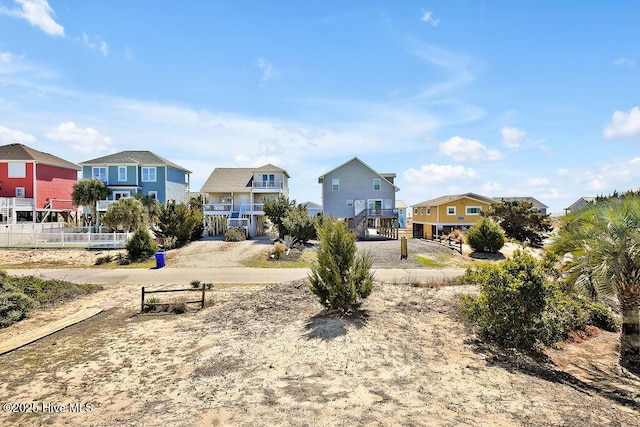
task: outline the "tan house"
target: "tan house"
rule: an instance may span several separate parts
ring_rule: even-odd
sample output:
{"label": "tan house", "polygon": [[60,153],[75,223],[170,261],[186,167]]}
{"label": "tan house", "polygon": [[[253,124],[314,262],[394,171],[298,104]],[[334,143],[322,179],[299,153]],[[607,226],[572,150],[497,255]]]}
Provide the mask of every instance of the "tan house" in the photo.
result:
{"label": "tan house", "polygon": [[271,164],[255,168],[215,168],[200,190],[206,197],[204,212],[205,218],[205,232],[210,235],[219,235],[224,234],[228,227],[241,226],[246,230],[249,237],[264,234],[266,218],[263,209],[263,199],[273,200],[280,195],[289,196],[289,190],[288,183],[289,175],[287,171]]}
{"label": "tan house", "polygon": [[448,234],[455,229],[460,229],[464,230],[472,226],[481,220],[481,212],[486,210],[493,204],[499,202],[489,197],[482,196],[474,193],[466,193],[457,195],[448,195],[425,201],[411,206],[413,219],[413,237],[431,239],[443,234]]}

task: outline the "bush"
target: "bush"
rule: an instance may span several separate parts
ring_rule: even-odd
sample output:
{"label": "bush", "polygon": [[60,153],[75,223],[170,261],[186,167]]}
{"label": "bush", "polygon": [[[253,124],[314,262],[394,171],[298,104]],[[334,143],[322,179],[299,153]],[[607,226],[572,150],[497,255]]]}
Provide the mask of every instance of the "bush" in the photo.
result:
{"label": "bush", "polygon": [[95,262],[95,265],[100,265],[107,264],[113,261],[113,257],[110,255],[106,255],[104,256],[98,257]]}
{"label": "bush", "polygon": [[504,346],[525,349],[533,349],[540,341],[549,342],[541,338],[542,314],[545,309],[549,290],[545,282],[545,273],[537,261],[528,253],[516,251],[513,257],[498,265],[488,264],[472,269],[467,269],[464,278],[465,283],[480,285],[480,295],[476,298],[467,297],[462,300],[463,313],[477,326],[480,336]]}
{"label": "bush", "polygon": [[504,232],[497,223],[487,218],[483,218],[480,222],[471,227],[467,232],[466,236],[468,244],[477,252],[484,252],[497,253],[504,245]]}
{"label": "bush", "polygon": [[136,230],[126,243],[125,247],[127,251],[129,259],[136,261],[145,260],[154,255],[154,253],[158,251],[158,247],[147,230]]}
{"label": "bush", "polygon": [[356,257],[355,235],[348,231],[344,222],[330,218],[325,219],[317,231],[320,241],[318,249],[317,262],[311,267],[310,283],[311,290],[318,298],[321,304],[327,308],[337,310],[345,314],[356,313],[361,304],[360,300],[368,297],[373,289],[373,275],[370,271],[372,260],[367,254]]}
{"label": "bush", "polygon": [[12,286],[3,285],[0,289],[0,327],[3,328],[9,326],[14,323],[27,317],[28,312],[34,308],[37,302],[19,290]]}
{"label": "bush", "polygon": [[280,242],[276,242],[273,247],[271,255],[273,259],[281,259],[286,249],[286,245]]}
{"label": "bush", "polygon": [[548,282],[547,277],[553,277],[554,269],[547,258],[538,262],[528,253],[516,251],[512,258],[499,265],[488,264],[472,269],[468,269],[463,279],[465,283],[478,284],[480,288],[480,295],[476,298],[467,295],[462,298],[461,305],[463,314],[477,326],[480,336],[504,346],[530,350],[539,345],[549,345],[568,337],[571,332],[585,329],[589,324],[610,331],[617,331],[619,323],[615,316],[607,307],[593,302],[565,287],[561,282]]}
{"label": "bush", "polygon": [[202,283],[200,280],[192,280],[190,283],[192,289],[201,289]]}
{"label": "bush", "polygon": [[286,231],[288,233],[293,236],[296,240],[304,244],[308,241],[317,237],[316,227],[317,223],[317,219],[309,216],[306,207],[302,205],[298,205],[298,207],[290,210],[282,221],[282,225]]}
{"label": "bush", "polygon": [[230,227],[225,233],[223,240],[227,242],[237,242],[246,240],[246,232],[244,228],[240,227]]}

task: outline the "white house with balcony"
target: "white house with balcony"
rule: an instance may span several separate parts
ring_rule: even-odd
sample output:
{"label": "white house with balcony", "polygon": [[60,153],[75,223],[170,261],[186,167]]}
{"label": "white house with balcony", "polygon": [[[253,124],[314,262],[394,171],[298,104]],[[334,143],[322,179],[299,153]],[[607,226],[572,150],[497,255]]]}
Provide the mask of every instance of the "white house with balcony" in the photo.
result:
{"label": "white house with balcony", "polygon": [[263,199],[273,200],[280,195],[289,196],[288,182],[289,176],[288,172],[272,164],[268,164],[257,168],[215,168],[199,192],[205,194],[206,201],[204,210],[205,220],[205,232],[210,235],[223,235],[229,227],[240,226],[246,230],[249,237],[264,234],[266,218],[263,209]]}

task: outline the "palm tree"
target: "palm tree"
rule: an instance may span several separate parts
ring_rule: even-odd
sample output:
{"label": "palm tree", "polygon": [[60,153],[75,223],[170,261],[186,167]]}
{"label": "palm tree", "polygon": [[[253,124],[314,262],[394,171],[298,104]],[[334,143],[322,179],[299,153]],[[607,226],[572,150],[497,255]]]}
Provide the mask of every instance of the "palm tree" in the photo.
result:
{"label": "palm tree", "polygon": [[636,194],[626,194],[619,197],[612,197],[601,200],[565,217],[560,231],[552,246],[553,250],[559,254],[572,253],[573,261],[567,265],[569,277],[578,285],[590,290],[592,294],[608,293],[616,295],[622,312],[622,330],[620,340],[620,365],[635,371],[640,371],[640,196]]}
{"label": "palm tree", "polygon": [[75,206],[89,206],[91,213],[91,224],[95,226],[97,218],[97,207],[96,205],[97,201],[106,199],[110,194],[110,190],[108,189],[103,181],[96,179],[86,179],[78,182],[74,185],[72,193],[72,201]]}

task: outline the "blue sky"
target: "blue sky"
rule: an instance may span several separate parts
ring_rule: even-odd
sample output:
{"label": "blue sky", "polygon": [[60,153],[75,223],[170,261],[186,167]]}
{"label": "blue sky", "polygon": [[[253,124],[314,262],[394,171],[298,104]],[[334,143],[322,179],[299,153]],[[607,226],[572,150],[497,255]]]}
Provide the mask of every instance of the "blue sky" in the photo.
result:
{"label": "blue sky", "polygon": [[578,198],[640,187],[640,3],[633,1],[596,2],[443,0],[439,1],[213,1],[203,2],[137,1],[0,0],[0,145],[17,142],[78,162],[126,149],[148,149],[192,170],[192,190],[197,191],[215,167],[249,167],[272,163],[289,171],[291,197],[301,201],[322,201],[318,177],[356,155],[379,172],[397,173],[398,198],[412,204],[442,195],[473,192],[488,196],[534,196],[558,213]]}

